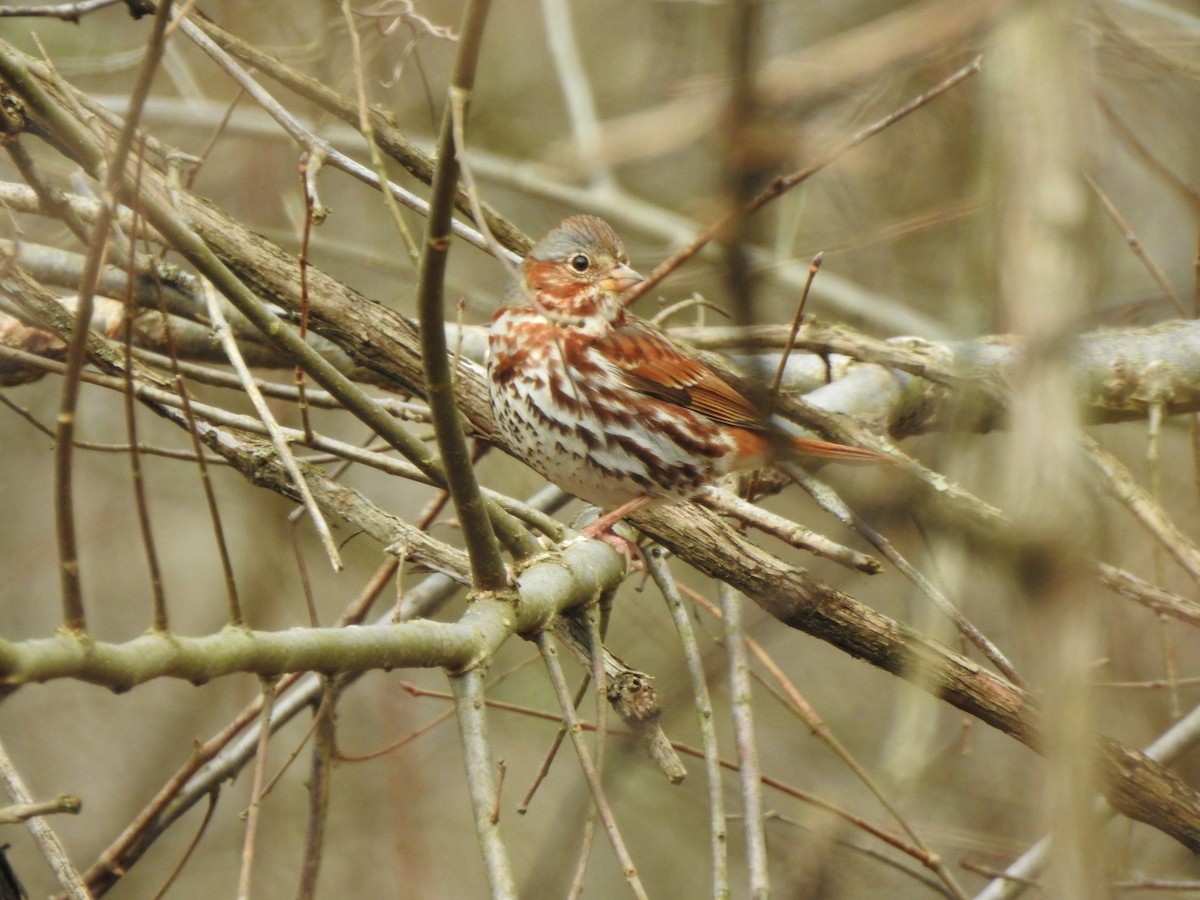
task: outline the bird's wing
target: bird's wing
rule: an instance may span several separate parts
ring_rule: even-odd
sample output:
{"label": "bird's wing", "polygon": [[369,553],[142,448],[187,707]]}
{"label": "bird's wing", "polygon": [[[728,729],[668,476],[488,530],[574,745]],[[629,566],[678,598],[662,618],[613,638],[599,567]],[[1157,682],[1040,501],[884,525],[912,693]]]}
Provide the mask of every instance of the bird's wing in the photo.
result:
{"label": "bird's wing", "polygon": [[651,324],[629,316],[621,326],[595,341],[592,347],[617,369],[630,387],[643,394],[693,411],[720,423],[758,430],[764,427],[758,412],[746,397],[732,387],[711,368],[672,341]]}

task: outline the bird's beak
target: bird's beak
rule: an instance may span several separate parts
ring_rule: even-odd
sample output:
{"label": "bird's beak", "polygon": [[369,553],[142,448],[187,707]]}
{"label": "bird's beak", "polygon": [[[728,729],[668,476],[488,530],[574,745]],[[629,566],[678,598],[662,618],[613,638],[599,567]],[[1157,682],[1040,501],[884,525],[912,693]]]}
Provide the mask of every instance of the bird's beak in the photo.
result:
{"label": "bird's beak", "polygon": [[636,271],[626,264],[619,264],[608,272],[599,285],[601,289],[618,295],[642,281],[643,277]]}

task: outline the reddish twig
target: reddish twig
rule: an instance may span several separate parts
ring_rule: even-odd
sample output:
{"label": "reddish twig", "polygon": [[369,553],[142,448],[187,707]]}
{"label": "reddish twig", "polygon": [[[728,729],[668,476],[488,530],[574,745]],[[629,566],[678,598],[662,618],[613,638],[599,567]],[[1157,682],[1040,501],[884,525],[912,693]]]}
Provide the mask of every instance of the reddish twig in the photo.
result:
{"label": "reddish twig", "polygon": [[860,130],[819,160],[790,175],[778,177],[742,210],[729,212],[703,230],[693,240],[666,259],[641,282],[628,290],[622,299],[628,306],[652,289],[715,238],[729,223],[735,215],[748,216],[826,167],[850,150],[933,100],[980,70],[983,57],[978,57],[937,85],[875,122]]}

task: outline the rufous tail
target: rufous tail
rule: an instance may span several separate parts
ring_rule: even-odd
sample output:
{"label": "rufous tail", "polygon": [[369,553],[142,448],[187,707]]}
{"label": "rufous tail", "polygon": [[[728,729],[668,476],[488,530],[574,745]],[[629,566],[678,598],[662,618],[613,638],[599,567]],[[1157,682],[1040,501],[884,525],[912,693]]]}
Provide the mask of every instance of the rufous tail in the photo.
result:
{"label": "rufous tail", "polygon": [[837,461],[848,462],[892,462],[891,457],[873,450],[811,438],[793,437],[790,440],[792,448],[797,454],[826,458]]}

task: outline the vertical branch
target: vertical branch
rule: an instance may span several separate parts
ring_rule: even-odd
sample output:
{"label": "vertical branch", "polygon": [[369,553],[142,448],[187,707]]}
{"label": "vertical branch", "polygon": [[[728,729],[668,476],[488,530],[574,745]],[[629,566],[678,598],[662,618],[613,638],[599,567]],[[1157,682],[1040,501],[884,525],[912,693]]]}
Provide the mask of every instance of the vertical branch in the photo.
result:
{"label": "vertical branch", "polygon": [[130,101],[130,111],[107,165],[98,213],[93,224],[78,295],[75,326],[67,349],[66,368],[58,416],[54,458],[55,515],[59,550],[64,629],[71,631],[86,631],[74,512],[73,483],[73,456],[76,412],[81,386],[80,373],[84,364],[96,289],[106,255],[109,231],[115,212],[117,191],[122,182],[126,161],[133,145],[140,115],[165,45],[165,33],[171,6],[170,0],[164,0],[156,12],[144,59]]}
{"label": "vertical branch", "polygon": [[[993,30],[989,55],[987,121],[993,124],[989,157],[995,161],[996,269],[1002,327],[1028,337],[1027,351],[1011,378],[1011,416],[999,493],[1006,497],[1016,536],[1004,549],[1010,602],[1025,613],[1022,632],[1029,634],[1030,682],[1042,701],[1047,763],[1042,811],[1054,837],[1047,892],[1064,900],[1081,900],[1105,894],[1105,843],[1100,839],[1093,801],[1101,775],[1092,738],[1098,725],[1091,687],[1099,637],[1087,558],[1095,549],[1102,516],[1082,467],[1079,402],[1066,351],[1102,269],[1096,254],[1099,212],[1082,174],[1088,167],[1096,89],[1090,78],[1096,67],[1086,23],[1088,6],[1078,0],[1054,0],[1010,7]],[[1033,593],[1037,604],[1021,603]]]}
{"label": "vertical branch", "polygon": [[704,757],[709,801],[713,889],[713,897],[728,897],[730,893],[728,866],[728,834],[723,796],[720,755],[713,716],[713,709],[704,674],[704,662],[697,645],[694,631],[678,587],[672,576],[661,547],[653,547],[647,557],[649,572],[667,603],[680,641],[690,679],[698,720]]}
{"label": "vertical branch", "polygon": [[179,363],[179,351],[174,330],[171,326],[162,292],[158,292],[158,311],[166,325],[163,332],[175,390],[180,398],[181,409],[187,424],[187,430],[196,463],[197,473],[212,527],[214,541],[223,576],[230,625],[239,626],[244,624],[235,574],[218,501],[206,458],[192,404],[191,395]]}
{"label": "vertical branch", "polygon": [[[147,558],[153,607],[152,626],[156,631],[165,632],[170,628],[163,581],[150,514],[138,438],[138,427],[133,386],[134,366],[132,353],[134,332],[134,321],[138,314],[133,291],[127,293],[123,320],[124,370],[126,387],[122,397],[129,444],[129,456],[132,485],[139,528]],[[129,238],[131,251],[127,255],[126,277],[129,285],[133,285],[136,278],[136,254],[134,249],[141,216],[135,205],[130,223]],[[139,146],[135,179],[135,196],[139,186],[144,163],[144,140]]]}
{"label": "vertical branch", "polygon": [[312,764],[309,782],[309,815],[307,825],[300,886],[297,893],[298,900],[308,900],[316,895],[316,887],[322,855],[328,811],[336,730],[335,705],[338,691],[335,681],[325,677],[322,701],[315,714],[317,721],[312,756]]}
{"label": "vertical branch", "polygon": [[[595,699],[595,766],[598,772],[603,772],[607,729],[607,713],[609,705],[607,697],[608,681],[604,665],[603,641],[600,624],[601,612],[599,604],[594,604],[586,610],[588,628],[589,646],[591,653],[591,678]],[[585,820],[578,861],[567,896],[569,900],[575,900],[583,894],[594,839],[597,811],[594,805],[589,809]],[[580,701],[584,695],[582,690],[575,699]],[[611,593],[607,597],[611,604]],[[582,687],[586,688],[586,680]]]}
{"label": "vertical branch", "polygon": [[[320,168],[319,154],[311,153],[301,161],[299,174],[305,206],[305,212],[297,261],[299,272],[299,313],[298,332],[301,340],[307,340],[311,310],[309,287],[309,274],[312,228],[317,214],[319,201],[316,192],[316,175]],[[310,440],[314,432],[311,422],[307,397],[307,385],[303,368],[297,364],[293,368],[293,379],[298,391],[298,406],[304,433]]]}
{"label": "vertical branch", "polygon": [[730,669],[731,712],[734,728],[743,801],[743,823],[746,840],[751,896],[759,900],[769,896],[770,888],[762,799],[762,779],[754,730],[753,706],[749,662],[743,628],[741,595],[730,586],[720,582],[718,586],[725,627],[724,634]]}
{"label": "vertical branch", "polygon": [[494,781],[487,727],[483,686],[486,673],[480,666],[466,672],[451,676],[450,683],[455,699],[455,708],[463,749],[468,787],[476,831],[489,883],[491,897],[497,900],[515,900],[518,894],[507,852],[495,813],[497,808],[497,789]]}
{"label": "vertical branch", "polygon": [[251,798],[246,817],[246,824],[237,894],[238,900],[249,900],[259,814],[264,786],[266,782],[266,770],[269,742],[272,732],[270,724],[278,687],[276,683],[262,679],[262,705],[259,719],[260,724],[253,781],[251,788]]}
{"label": "vertical branch", "polygon": [[[727,209],[721,237],[725,252],[725,275],[731,301],[733,320],[739,325],[750,325],[753,320],[755,280],[744,241],[748,202],[754,197],[766,148],[758,146],[759,109],[756,88],[756,67],[759,48],[760,0],[742,0],[734,5],[730,53],[731,90],[726,115],[725,184]],[[726,650],[729,656],[731,707],[742,792],[743,820],[751,896],[758,900],[769,897],[770,887],[759,765],[754,731],[749,666],[742,627],[740,595],[728,585],[717,584],[725,620]]]}
{"label": "vertical branch", "polygon": [[464,9],[458,52],[437,146],[437,164],[431,187],[430,205],[418,273],[418,308],[427,397],[448,486],[461,524],[472,567],[473,583],[478,590],[499,591],[507,587],[507,575],[493,527],[486,512],[470,460],[470,456],[453,391],[452,362],[447,349],[444,320],[444,278],[451,237],[450,225],[459,169],[455,154],[453,107],[458,100],[466,111],[473,87],[484,25],[490,4],[489,0],[471,0]]}
{"label": "vertical branch", "polygon": [[740,0],[734,7],[734,21],[730,51],[731,85],[729,103],[726,113],[725,169],[726,217],[722,223],[720,238],[724,245],[727,283],[731,299],[733,320],[737,325],[752,324],[755,280],[743,236],[748,214],[747,204],[754,196],[759,178],[759,171],[766,148],[758,146],[758,100],[755,88],[755,71],[758,49],[758,28],[761,9],[760,0]]}

